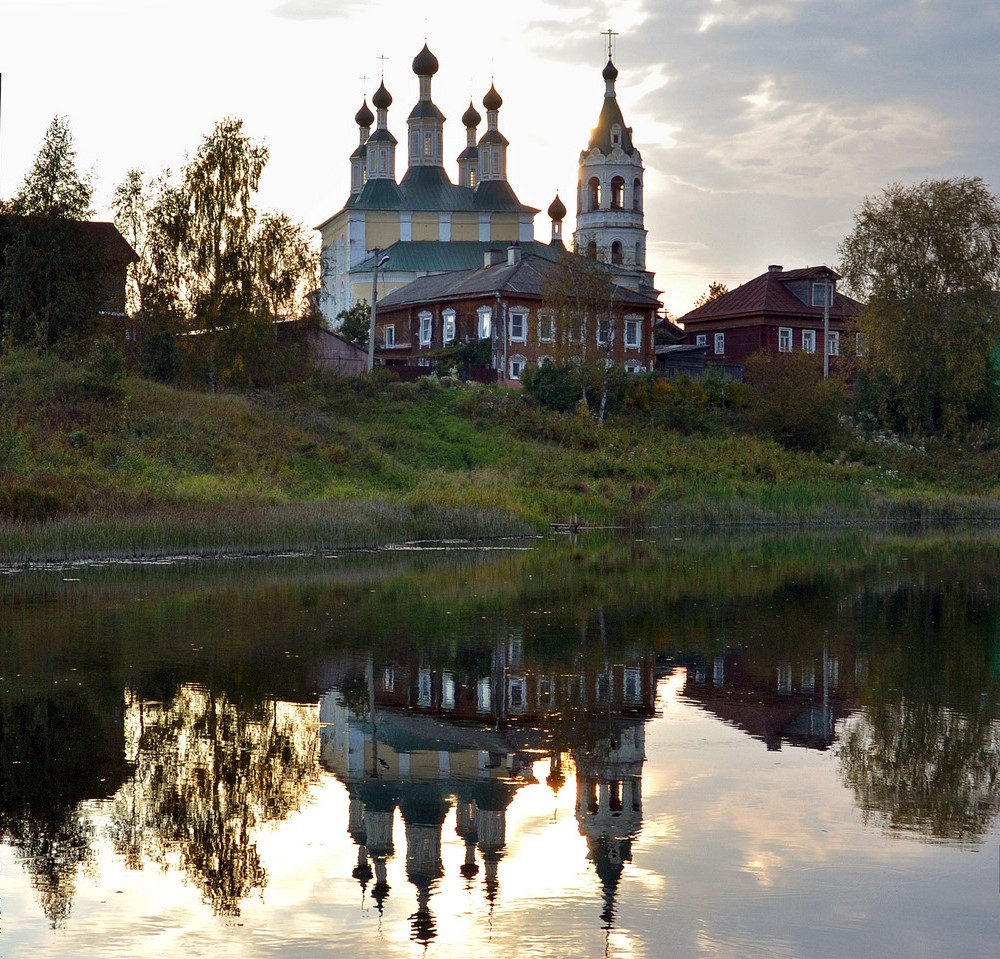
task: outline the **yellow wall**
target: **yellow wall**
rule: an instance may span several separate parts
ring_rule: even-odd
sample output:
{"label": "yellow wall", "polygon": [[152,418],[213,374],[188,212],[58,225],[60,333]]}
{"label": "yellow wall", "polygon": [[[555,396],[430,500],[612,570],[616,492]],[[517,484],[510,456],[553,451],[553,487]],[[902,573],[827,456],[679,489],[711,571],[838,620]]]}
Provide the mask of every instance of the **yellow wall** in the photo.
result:
{"label": "yellow wall", "polygon": [[499,240],[511,242],[519,239],[519,215],[501,214],[494,213],[491,218],[491,241],[495,241]]}
{"label": "yellow wall", "polygon": [[479,237],[478,230],[478,216],[471,218],[457,214],[453,216],[451,230],[451,236],[453,241],[478,241]]}
{"label": "yellow wall", "polygon": [[400,239],[399,217],[398,213],[388,212],[367,212],[365,220],[366,226],[365,241],[367,249],[385,249]]}
{"label": "yellow wall", "polygon": [[437,241],[439,238],[439,215],[436,213],[418,213],[413,215],[412,224],[412,239],[415,241]]}

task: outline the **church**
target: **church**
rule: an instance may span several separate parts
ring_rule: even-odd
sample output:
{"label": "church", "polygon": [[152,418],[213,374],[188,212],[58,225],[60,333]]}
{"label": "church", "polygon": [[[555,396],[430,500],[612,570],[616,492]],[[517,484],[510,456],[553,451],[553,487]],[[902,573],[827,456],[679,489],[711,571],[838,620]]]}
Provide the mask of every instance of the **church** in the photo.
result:
{"label": "church", "polygon": [[[321,235],[322,280],[319,301],[325,324],[335,327],[338,314],[360,300],[372,301],[374,273],[380,297],[427,275],[476,269],[514,245],[523,253],[550,259],[566,254],[561,235],[565,207],[557,196],[548,209],[552,232],[548,243],[535,240],[534,219],[539,210],[520,201],[508,179],[507,140],[500,129],[501,96],[493,83],[481,102],[486,114],[486,131],[479,135],[482,116],[471,101],[462,117],[467,143],[457,158],[457,183],[453,183],[444,167],[443,136],[445,117],[432,98],[432,83],[440,64],[426,44],[411,63],[418,85],[418,97],[407,119],[407,169],[397,181],[397,140],[390,129],[389,114],[393,99],[383,80],[372,98],[373,114],[366,98],[354,119],[358,126],[358,145],[350,156],[351,192],[343,208],[317,227]],[[610,265],[616,283],[655,299],[652,274],[646,270],[646,233],[643,223],[643,164],[616,98],[615,83],[618,73],[610,54],[602,75],[606,88],[598,122],[580,156],[574,248],[580,253]]]}

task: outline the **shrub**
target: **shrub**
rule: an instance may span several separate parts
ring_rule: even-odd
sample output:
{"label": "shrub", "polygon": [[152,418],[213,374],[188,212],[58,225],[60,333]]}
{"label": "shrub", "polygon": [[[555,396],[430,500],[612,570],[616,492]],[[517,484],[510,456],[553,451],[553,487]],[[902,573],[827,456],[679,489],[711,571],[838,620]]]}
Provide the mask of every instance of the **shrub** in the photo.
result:
{"label": "shrub", "polygon": [[759,434],[772,437],[787,448],[809,451],[828,449],[840,438],[840,417],[847,408],[847,391],[843,380],[836,377],[823,379],[820,357],[804,353],[775,354],[760,352],[751,357],[746,363],[746,374],[750,389],[746,417],[751,428]]}

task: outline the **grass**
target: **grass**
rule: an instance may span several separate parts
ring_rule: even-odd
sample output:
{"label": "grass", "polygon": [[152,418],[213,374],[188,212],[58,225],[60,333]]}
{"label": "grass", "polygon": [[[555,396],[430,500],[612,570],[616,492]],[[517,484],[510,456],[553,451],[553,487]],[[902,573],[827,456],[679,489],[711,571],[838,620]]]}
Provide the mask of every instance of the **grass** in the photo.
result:
{"label": "grass", "polygon": [[244,395],[212,395],[129,378],[122,398],[106,403],[92,394],[79,370],[54,358],[14,353],[0,359],[0,562],[15,563],[37,558],[314,549],[369,546],[400,539],[519,534],[576,516],[592,525],[820,524],[893,521],[926,522],[957,518],[1000,520],[1000,452],[982,438],[974,447],[942,444],[926,448],[853,438],[827,456],[790,452],[776,443],[737,431],[723,416],[702,433],[684,434],[655,425],[655,418],[634,410],[599,426],[589,419],[537,409],[522,394],[487,388],[445,387],[428,380],[405,385],[380,377],[350,380],[318,376],[302,384]]}

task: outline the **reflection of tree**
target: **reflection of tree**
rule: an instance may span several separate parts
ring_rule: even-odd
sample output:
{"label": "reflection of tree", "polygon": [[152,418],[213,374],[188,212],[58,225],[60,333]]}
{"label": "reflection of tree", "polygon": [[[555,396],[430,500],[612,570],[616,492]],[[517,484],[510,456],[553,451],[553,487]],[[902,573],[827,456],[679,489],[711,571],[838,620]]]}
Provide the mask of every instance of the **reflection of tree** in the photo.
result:
{"label": "reflection of tree", "polygon": [[850,723],[841,740],[840,755],[845,782],[855,790],[857,800],[866,818],[872,816],[893,828],[913,829],[940,838],[971,840],[980,838],[1000,808],[1000,726],[986,710],[966,715],[944,705],[918,700],[903,700],[872,705]]}
{"label": "reflection of tree", "polygon": [[130,739],[127,745],[138,767],[134,780],[115,797],[110,833],[116,848],[131,868],[141,868],[145,858],[163,864],[175,862],[194,880],[217,915],[239,915],[241,900],[266,886],[266,875],[252,837],[254,829],[266,821],[282,818],[298,805],[315,770],[317,742],[315,716],[311,710],[267,701],[242,708],[225,695],[188,685],[180,689],[169,704],[145,704],[137,698],[130,703],[125,725]]}
{"label": "reflection of tree", "polygon": [[868,682],[860,690],[864,709],[844,726],[839,753],[844,781],[853,788],[864,815],[892,828],[908,829],[943,839],[972,840],[981,838],[1000,808],[1000,723],[997,719],[998,686],[990,671],[990,642],[995,614],[983,599],[995,590],[982,573],[971,574],[967,568],[954,572],[945,556],[939,568],[931,568],[924,581],[866,593],[859,602],[864,629],[879,637],[878,648],[872,650]]}
{"label": "reflection of tree", "polygon": [[85,800],[104,797],[126,778],[128,770],[122,755],[121,712],[114,709],[114,702],[94,702],[90,695],[76,689],[25,698],[0,700],[0,835],[8,841],[27,872],[46,917],[54,928],[63,924],[70,915],[79,870],[93,862],[93,827],[82,811]]}

